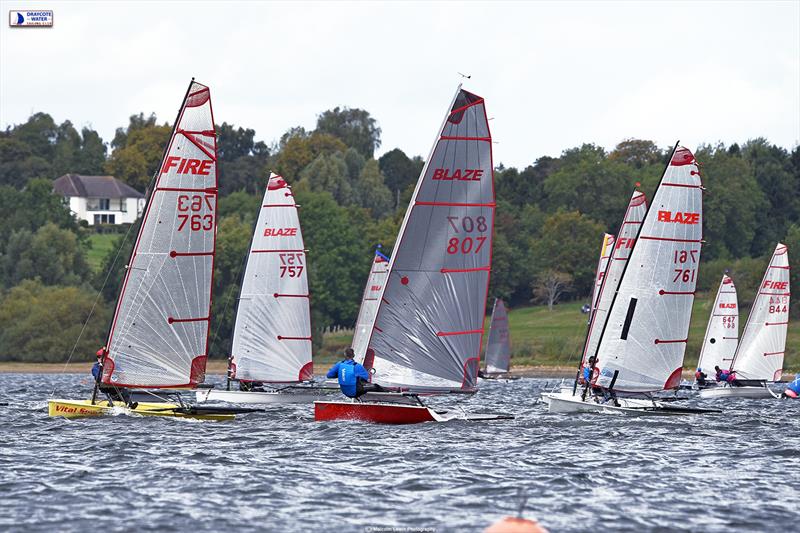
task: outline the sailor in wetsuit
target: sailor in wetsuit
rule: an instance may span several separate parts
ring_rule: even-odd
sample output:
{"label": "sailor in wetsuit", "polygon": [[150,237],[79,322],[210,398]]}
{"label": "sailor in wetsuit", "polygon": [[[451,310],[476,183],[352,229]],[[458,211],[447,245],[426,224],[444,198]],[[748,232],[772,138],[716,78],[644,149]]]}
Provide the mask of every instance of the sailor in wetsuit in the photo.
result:
{"label": "sailor in wetsuit", "polygon": [[100,392],[106,395],[110,402],[117,401],[125,402],[128,406],[134,409],[138,406],[138,402],[131,402],[129,392],[124,388],[119,388],[112,386],[108,387],[103,385],[102,381],[103,363],[108,353],[107,346],[104,346],[96,352],[97,360],[93,366],[91,372]]}
{"label": "sailor in wetsuit", "polygon": [[345,349],[345,359],[335,364],[327,373],[327,378],[333,378],[337,376],[341,391],[346,396],[352,398],[357,398],[368,392],[375,391],[383,391],[384,389],[378,385],[369,383],[370,375],[364,366],[354,361],[354,352],[352,348]]}
{"label": "sailor in wetsuit", "polygon": [[791,398],[795,399],[800,398],[800,373],[797,373],[794,380],[789,384],[783,394],[783,398]]}
{"label": "sailor in wetsuit", "polygon": [[701,368],[697,368],[696,372],[695,373],[695,377],[698,387],[702,387],[706,386],[707,382],[707,374],[703,372]]}

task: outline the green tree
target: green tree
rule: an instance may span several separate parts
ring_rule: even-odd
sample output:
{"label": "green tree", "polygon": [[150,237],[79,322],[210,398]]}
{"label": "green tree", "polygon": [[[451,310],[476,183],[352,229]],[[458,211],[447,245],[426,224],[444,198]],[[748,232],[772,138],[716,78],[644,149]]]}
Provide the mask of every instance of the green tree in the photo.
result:
{"label": "green tree", "polygon": [[521,173],[515,168],[505,168],[501,166],[495,170],[495,188],[498,199],[503,199],[516,208],[530,204],[545,205],[545,199],[544,184],[548,177],[558,169],[560,161],[551,157],[543,156],[532,165],[527,167]]}
{"label": "green tree", "polygon": [[39,228],[34,234],[26,228],[13,232],[9,238],[6,250],[2,257],[3,277],[7,285],[14,285],[26,279],[37,279],[46,285],[80,285],[89,277],[90,271],[85,257],[86,253],[74,232],[60,228],[52,223],[47,223]]}
{"label": "green tree", "polygon": [[655,165],[664,165],[665,154],[653,141],[636,139],[631,138],[620,142],[608,156],[609,160],[614,161],[618,161],[637,169],[641,169],[648,166]]}
{"label": "green tree", "polygon": [[306,135],[302,129],[299,133],[293,133],[288,137],[284,136],[281,142],[281,147],[274,160],[275,171],[289,180],[296,180],[300,175],[302,170],[321,155],[328,155],[337,152],[343,152],[347,150],[347,146],[339,139],[329,134],[315,132],[311,135]]}
{"label": "green tree", "polygon": [[380,170],[385,177],[385,184],[394,195],[398,195],[398,191],[402,191],[411,185],[415,184],[424,165],[423,160],[419,157],[409,158],[402,150],[396,148],[382,155],[378,161]]}
{"label": "green tree", "polygon": [[[27,280],[3,294],[0,300],[0,360],[64,362],[80,336],[73,360],[91,360],[98,346],[105,342],[107,330],[111,315],[111,308],[101,299],[92,312],[96,299],[96,293],[76,287],[46,286],[37,280]],[[91,316],[81,336],[81,330],[91,311]]]}
{"label": "green tree", "polygon": [[158,127],[153,116],[143,122],[143,114],[131,116],[131,122],[127,130],[118,129],[113,143],[114,149],[105,166],[106,172],[140,191],[145,191],[148,187],[161,162],[162,156],[170,137],[171,127],[166,123]]}
{"label": "green tree", "polygon": [[218,178],[221,194],[225,195],[237,190],[245,190],[249,192],[261,192],[268,176],[267,164],[269,155],[269,151],[265,143],[254,141],[255,131],[251,129],[238,128],[226,123],[217,127],[217,153],[220,163],[218,167],[219,174]]}
{"label": "green tree", "polygon": [[331,194],[339,205],[353,205],[357,203],[349,175],[348,168],[342,153],[338,152],[329,155],[321,154],[300,173],[301,183],[305,183],[311,191],[326,191]]}
{"label": "green tree", "polygon": [[391,213],[393,202],[391,193],[384,183],[384,178],[379,169],[378,163],[374,158],[365,163],[358,177],[355,189],[358,193],[359,205],[369,210],[374,218],[381,218],[386,216]]}
{"label": "green tree", "polygon": [[347,146],[355,149],[367,158],[372,158],[375,150],[381,146],[381,129],[367,111],[357,108],[337,107],[331,110],[327,110],[318,116],[316,132],[330,134],[342,140]]}

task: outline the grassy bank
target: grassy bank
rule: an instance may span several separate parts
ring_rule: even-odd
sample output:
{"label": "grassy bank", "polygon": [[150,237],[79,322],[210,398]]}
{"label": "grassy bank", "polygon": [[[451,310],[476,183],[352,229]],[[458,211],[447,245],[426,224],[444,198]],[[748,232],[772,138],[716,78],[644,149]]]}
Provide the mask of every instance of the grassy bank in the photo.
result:
{"label": "grassy bank", "polygon": [[87,261],[92,271],[97,272],[102,268],[103,261],[108,254],[114,247],[114,243],[121,235],[114,233],[105,234],[95,233],[90,236],[89,240],[91,247],[87,252]]}

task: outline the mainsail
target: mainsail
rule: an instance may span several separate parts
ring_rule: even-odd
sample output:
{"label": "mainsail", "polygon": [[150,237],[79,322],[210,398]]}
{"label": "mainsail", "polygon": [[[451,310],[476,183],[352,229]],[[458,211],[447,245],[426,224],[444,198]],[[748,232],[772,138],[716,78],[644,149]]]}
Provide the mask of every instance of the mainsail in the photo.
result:
{"label": "mainsail", "polygon": [[110,332],[102,379],[103,383],[120,387],[191,387],[203,382],[206,368],[217,219],[217,172],[216,139],[209,88],[193,81],[190,85],[175,123],[167,149],[152,189],[117,304]]}
{"label": "mainsail", "polygon": [[504,373],[508,373],[510,369],[510,348],[508,315],[504,303],[501,299],[496,298],[494,303],[485,357],[486,372],[490,374]]}
{"label": "mainsail", "polygon": [[493,181],[492,142],[483,98],[463,90],[459,87],[441,127],[434,145],[419,179],[401,227],[389,267],[389,274],[381,296],[377,317],[369,341],[365,365],[375,368],[373,380],[381,384],[411,389],[476,390],[490,268],[495,202]]}
{"label": "mainsail", "polygon": [[679,385],[697,277],[702,237],[702,187],[699,168],[692,153],[687,149],[676,145],[643,222],[610,309],[606,325],[601,336],[596,367],[600,371],[595,384],[601,387],[633,392],[647,392],[673,388]]}
{"label": "mainsail", "polygon": [[708,375],[713,377],[715,367],[729,368],[731,364],[738,345],[738,320],[739,316],[737,295],[735,286],[731,278],[723,274],[712,309],[698,362],[697,367]]}
{"label": "mainsail", "polygon": [[595,276],[595,282],[593,288],[589,319],[590,325],[593,316],[597,308],[597,303],[600,295],[601,289],[613,248],[615,238],[612,234],[604,233],[600,254]]}
{"label": "mainsail", "polygon": [[355,361],[363,363],[366,354],[370,333],[374,324],[381,292],[388,274],[389,258],[378,249],[376,249],[369,276],[365,287],[352,341],[352,347],[355,353]]}
{"label": "mainsail", "polygon": [[[595,290],[596,303],[592,309],[589,327],[583,353],[582,366],[586,364],[589,357],[597,354],[602,332],[606,325],[609,312],[631,252],[647,210],[645,194],[639,191],[634,191],[628,205],[616,238],[611,236],[613,250],[605,253],[601,253],[600,265],[606,264],[602,276],[598,275],[599,286]],[[604,251],[608,236],[607,233],[604,242]],[[608,259],[603,260],[603,255],[609,255]]]}
{"label": "mainsail", "polygon": [[790,271],[787,246],[778,242],[763,278],[743,332],[740,343],[731,367],[740,379],[751,380],[777,381],[781,379],[789,317],[790,293]]}
{"label": "mainsail", "polygon": [[231,354],[231,375],[239,381],[296,382],[312,379],[313,373],[309,294],[304,244],[294,197],[285,180],[277,175],[271,174],[266,188],[251,244],[243,278],[236,316]]}

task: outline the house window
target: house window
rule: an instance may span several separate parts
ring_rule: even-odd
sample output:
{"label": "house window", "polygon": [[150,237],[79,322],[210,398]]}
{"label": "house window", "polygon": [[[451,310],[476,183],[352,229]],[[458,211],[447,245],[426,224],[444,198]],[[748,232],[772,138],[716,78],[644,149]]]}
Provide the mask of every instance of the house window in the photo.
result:
{"label": "house window", "polygon": [[99,225],[101,222],[101,215],[95,214],[94,217],[94,225]]}
{"label": "house window", "polygon": [[110,210],[110,199],[105,198],[101,198],[100,200],[99,198],[99,206],[100,210]]}
{"label": "house window", "polygon": [[105,224],[115,224],[115,215],[111,214],[94,214],[94,225]]}

